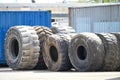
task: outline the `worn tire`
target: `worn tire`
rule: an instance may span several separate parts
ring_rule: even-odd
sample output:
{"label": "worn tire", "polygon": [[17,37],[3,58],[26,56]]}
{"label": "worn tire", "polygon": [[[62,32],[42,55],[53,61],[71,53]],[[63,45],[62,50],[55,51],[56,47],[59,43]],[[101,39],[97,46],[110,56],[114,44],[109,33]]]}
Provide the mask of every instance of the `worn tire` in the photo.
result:
{"label": "worn tire", "polygon": [[68,26],[53,26],[51,29],[54,34],[60,33],[64,34],[75,33],[75,31],[72,27]]}
{"label": "worn tire", "polygon": [[105,53],[105,57],[103,66],[102,70],[110,71],[117,70],[120,65],[120,60],[119,47],[117,46],[119,46],[117,42],[117,38],[112,34],[106,33],[99,33],[101,34],[97,34],[101,39],[104,44]]}
{"label": "worn tire", "polygon": [[71,66],[71,65],[68,55],[68,43],[64,39],[57,35],[51,35],[50,38],[49,36],[45,42],[44,46],[45,46],[44,50],[44,54],[42,55],[45,57],[43,57],[46,64],[49,70],[54,71],[65,71],[70,70]]}
{"label": "worn tire", "polygon": [[5,44],[5,53],[8,66],[11,67],[11,68],[16,70],[21,69],[33,69],[36,65],[38,61],[39,51],[40,50],[39,46],[39,42],[38,37],[34,29],[32,28],[34,27],[24,26],[15,26],[11,28],[10,28],[6,35]]}
{"label": "worn tire", "polygon": [[47,69],[47,65],[46,67],[43,57],[43,48],[45,48],[43,44],[45,40],[48,36],[52,35],[52,31],[48,28],[44,26],[36,26],[38,27],[35,26],[34,28],[37,33],[37,34],[39,38],[39,43],[40,41],[39,46],[40,46],[40,50],[39,54],[40,52],[39,59],[39,60],[36,67],[34,68],[37,69]]}
{"label": "worn tire", "polygon": [[69,57],[72,64],[78,71],[93,71],[100,70],[101,66],[102,67],[104,56],[104,47],[102,42],[100,38],[96,35],[92,33],[83,33],[79,34],[73,37],[70,43],[69,48]]}
{"label": "worn tire", "polygon": [[[119,49],[119,55],[120,53],[120,32],[112,32],[114,33],[110,33],[116,36]],[[118,58],[119,63],[117,64],[120,64],[120,54]],[[120,65],[119,68],[116,70],[120,70]]]}

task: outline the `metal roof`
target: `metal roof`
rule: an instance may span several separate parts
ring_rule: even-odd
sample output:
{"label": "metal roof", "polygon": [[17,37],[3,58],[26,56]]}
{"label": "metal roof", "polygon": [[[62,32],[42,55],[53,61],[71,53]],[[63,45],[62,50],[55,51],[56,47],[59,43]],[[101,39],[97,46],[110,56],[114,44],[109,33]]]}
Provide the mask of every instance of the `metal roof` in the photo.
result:
{"label": "metal roof", "polygon": [[120,3],[103,3],[105,4],[101,3],[98,4],[94,3],[47,3],[49,4],[45,3],[0,3],[0,8],[39,8],[37,7],[42,8],[62,8],[75,7],[85,7],[98,6],[102,6],[115,5],[120,5]]}

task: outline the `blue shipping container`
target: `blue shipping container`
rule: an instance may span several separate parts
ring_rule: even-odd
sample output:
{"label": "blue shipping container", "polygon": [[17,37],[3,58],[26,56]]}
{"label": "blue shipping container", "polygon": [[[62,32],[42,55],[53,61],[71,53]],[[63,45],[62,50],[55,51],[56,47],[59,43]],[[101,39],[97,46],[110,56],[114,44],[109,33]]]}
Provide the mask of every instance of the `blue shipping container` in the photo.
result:
{"label": "blue shipping container", "polygon": [[18,25],[23,25],[34,26],[38,25],[39,26],[44,26],[51,27],[51,12],[49,11],[0,11],[0,64],[6,64],[4,49],[4,41],[6,33],[10,27]]}

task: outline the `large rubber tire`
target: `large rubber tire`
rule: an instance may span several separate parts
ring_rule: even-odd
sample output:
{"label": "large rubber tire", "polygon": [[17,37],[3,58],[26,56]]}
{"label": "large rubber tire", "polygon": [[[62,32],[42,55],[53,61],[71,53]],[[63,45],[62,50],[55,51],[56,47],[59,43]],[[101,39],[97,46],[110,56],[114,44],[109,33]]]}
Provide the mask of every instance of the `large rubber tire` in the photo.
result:
{"label": "large rubber tire", "polygon": [[22,69],[33,69],[36,65],[38,61],[39,51],[40,50],[39,46],[39,42],[38,37],[35,30],[34,31],[33,27],[25,26],[15,26],[11,28],[10,28],[6,35],[5,44],[5,53],[8,66],[15,70]]}
{"label": "large rubber tire", "polygon": [[75,31],[72,27],[68,26],[53,26],[51,29],[54,34],[60,33],[64,34],[75,33]]}
{"label": "large rubber tire", "polygon": [[71,65],[68,55],[68,43],[65,41],[67,40],[65,40],[59,36],[54,34],[55,35],[51,35],[50,38],[49,36],[45,42],[44,46],[45,48],[44,47],[44,52],[43,56],[45,57],[43,57],[46,64],[49,70],[54,71],[65,71],[70,70],[71,66]]}
{"label": "large rubber tire", "polygon": [[97,34],[101,39],[104,44],[105,54],[105,58],[102,70],[110,71],[117,70],[119,68],[120,64],[120,57],[119,50],[119,46],[117,42],[117,38],[112,34],[106,33],[99,33],[101,34]]}
{"label": "large rubber tire", "polygon": [[72,64],[78,71],[93,71],[100,70],[100,69],[102,66],[105,52],[104,51],[104,47],[102,42],[100,38],[96,35],[92,33],[82,33],[80,34],[79,34],[73,37],[70,43],[69,48],[69,57]]}
{"label": "large rubber tire", "polygon": [[37,69],[47,69],[47,65],[46,67],[45,63],[43,59],[43,48],[45,48],[43,44],[45,40],[48,36],[52,35],[52,31],[48,28],[44,26],[36,26],[38,27],[34,27],[35,31],[36,31],[39,38],[39,40],[40,44],[39,42],[40,50],[39,60],[36,67],[34,68]]}

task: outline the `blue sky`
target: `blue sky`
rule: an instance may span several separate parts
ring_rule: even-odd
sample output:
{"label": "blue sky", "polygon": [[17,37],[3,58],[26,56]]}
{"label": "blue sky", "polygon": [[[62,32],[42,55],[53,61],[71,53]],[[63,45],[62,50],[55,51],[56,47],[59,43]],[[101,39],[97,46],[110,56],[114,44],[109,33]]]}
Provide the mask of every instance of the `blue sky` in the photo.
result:
{"label": "blue sky", "polygon": [[[31,3],[31,0],[0,0],[0,3]],[[62,2],[64,0],[36,0],[37,3],[51,3]],[[65,0],[68,1],[78,1],[76,0]]]}

